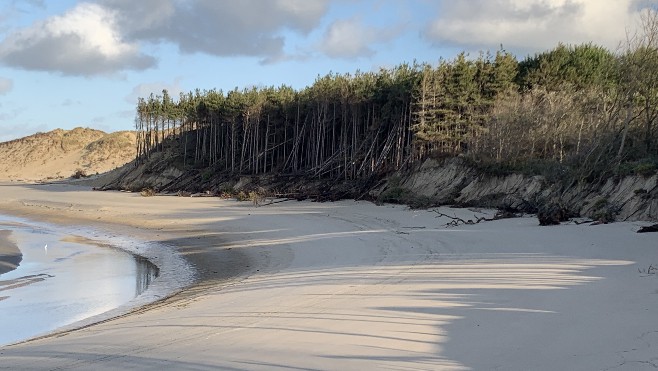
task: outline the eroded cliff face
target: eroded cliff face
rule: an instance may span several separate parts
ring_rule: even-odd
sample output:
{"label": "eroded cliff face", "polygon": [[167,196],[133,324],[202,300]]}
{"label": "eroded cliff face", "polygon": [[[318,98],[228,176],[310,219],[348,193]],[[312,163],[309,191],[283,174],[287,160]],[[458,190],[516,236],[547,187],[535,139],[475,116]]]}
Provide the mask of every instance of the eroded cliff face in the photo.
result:
{"label": "eroded cliff face", "polygon": [[[617,220],[658,220],[658,173],[647,177],[639,175],[608,179],[603,185],[588,184],[568,185],[552,183],[541,176],[526,176],[519,174],[496,176],[481,174],[469,166],[462,159],[451,159],[444,161],[427,160],[417,169],[402,177],[398,186],[416,195],[425,197],[433,203],[488,207],[509,208],[525,211],[534,211],[543,204],[548,202],[561,204],[574,213],[586,217],[597,218],[606,213],[613,213]],[[386,191],[385,186],[380,191]]]}
{"label": "eroded cliff face", "polygon": [[147,162],[137,165],[133,162],[126,165],[118,171],[107,175],[101,182],[96,184],[99,189],[109,189],[138,191],[147,188],[161,190],[170,184],[175,182],[185,174],[176,164],[172,157],[162,153],[155,153]]}
{"label": "eroded cliff face", "polygon": [[137,167],[130,165],[105,185],[104,189],[120,189],[139,190],[143,188],[153,188],[159,191],[174,193],[180,191],[219,194],[224,190],[247,191],[251,190],[301,199],[310,199],[322,201],[344,198],[366,198],[387,201],[383,195],[396,189],[408,196],[422,198],[424,206],[449,205],[510,209],[533,213],[548,204],[557,204],[568,210],[570,214],[596,219],[635,220],[658,221],[658,173],[648,177],[640,176],[609,179],[602,184],[566,184],[551,182],[541,176],[527,176],[520,174],[497,176],[484,174],[471,167],[461,157],[441,161],[427,160],[416,168],[404,174],[395,175],[386,181],[369,180],[365,181],[330,180],[288,175],[236,176],[204,169],[182,171],[171,158],[160,155],[154,157],[148,162]]}

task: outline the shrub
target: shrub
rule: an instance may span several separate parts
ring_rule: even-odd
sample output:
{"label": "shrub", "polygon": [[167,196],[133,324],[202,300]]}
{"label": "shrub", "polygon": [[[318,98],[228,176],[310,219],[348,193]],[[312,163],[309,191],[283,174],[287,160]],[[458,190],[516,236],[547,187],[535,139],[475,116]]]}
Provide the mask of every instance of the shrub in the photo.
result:
{"label": "shrub", "polygon": [[617,216],[621,210],[620,206],[613,203],[606,202],[601,208],[592,214],[593,219],[599,222],[604,223],[610,223],[615,221]]}
{"label": "shrub", "polygon": [[540,207],[537,215],[539,222],[541,226],[557,225],[564,221],[568,221],[572,213],[564,206],[558,203],[549,203]]}
{"label": "shrub", "polygon": [[249,192],[249,200],[251,200],[254,206],[260,206],[260,204],[264,201],[265,197],[266,196],[262,193],[257,191],[253,191]]}
{"label": "shrub", "polygon": [[595,213],[592,216],[595,221],[606,224],[614,222],[616,218],[616,212],[610,208],[606,208]]}
{"label": "shrub", "polygon": [[397,186],[388,189],[383,192],[376,198],[379,203],[390,203],[407,205],[413,209],[422,209],[437,206],[436,200],[427,196],[417,195],[408,189]]}
{"label": "shrub", "polygon": [[607,198],[600,198],[594,203],[593,208],[596,209],[601,209],[607,206],[608,205],[608,201]]}
{"label": "shrub", "polygon": [[85,170],[80,168],[77,168],[71,177],[75,179],[79,179],[88,177],[88,176]]}
{"label": "shrub", "polygon": [[650,176],[655,174],[657,169],[655,164],[651,163],[641,163],[636,165],[633,169],[635,174],[641,175],[644,176]]}
{"label": "shrub", "polygon": [[386,190],[379,195],[378,199],[380,202],[399,203],[403,203],[411,197],[411,193],[408,189],[397,186],[395,186]]}
{"label": "shrub", "polygon": [[207,181],[211,179],[213,175],[213,172],[210,170],[206,170],[208,171],[204,171],[201,175],[202,181],[206,182]]}
{"label": "shrub", "polygon": [[644,160],[637,162],[627,162],[619,164],[616,170],[616,175],[620,176],[639,175],[647,177],[654,175],[658,169],[657,164],[650,160]]}
{"label": "shrub", "polygon": [[245,201],[250,200],[249,195],[244,191],[240,191],[236,194],[235,195],[235,199],[236,197],[237,201]]}
{"label": "shrub", "polygon": [[156,192],[153,188],[145,188],[140,191],[140,195],[144,197],[150,197],[155,196]]}
{"label": "shrub", "polygon": [[599,198],[593,205],[593,209],[592,218],[596,221],[600,223],[610,223],[615,221],[616,217],[620,210],[618,206],[613,203],[609,202],[608,198]]}

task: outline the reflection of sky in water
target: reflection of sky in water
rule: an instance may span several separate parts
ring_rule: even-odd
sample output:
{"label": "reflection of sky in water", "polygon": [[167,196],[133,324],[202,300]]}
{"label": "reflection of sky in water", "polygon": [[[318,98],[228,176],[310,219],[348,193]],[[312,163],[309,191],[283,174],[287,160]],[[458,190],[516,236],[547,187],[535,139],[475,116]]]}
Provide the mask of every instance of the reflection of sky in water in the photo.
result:
{"label": "reflection of sky in water", "polygon": [[49,332],[57,328],[115,308],[129,301],[141,293],[155,276],[155,272],[151,265],[143,259],[135,259],[132,255],[116,249],[62,241],[63,235],[52,231],[17,225],[0,216],[0,229],[7,229],[12,231],[11,239],[17,244],[23,254],[23,259],[17,270],[0,275],[0,344],[6,344]]}

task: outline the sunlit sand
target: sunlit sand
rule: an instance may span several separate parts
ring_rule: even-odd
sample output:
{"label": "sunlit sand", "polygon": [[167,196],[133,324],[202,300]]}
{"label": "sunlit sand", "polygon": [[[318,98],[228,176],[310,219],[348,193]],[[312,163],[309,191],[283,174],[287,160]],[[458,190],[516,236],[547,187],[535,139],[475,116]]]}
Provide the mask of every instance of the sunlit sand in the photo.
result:
{"label": "sunlit sand", "polygon": [[[246,202],[211,198],[143,197],[132,193],[101,192],[61,185],[31,187],[3,185],[1,207],[8,212],[54,222],[83,224],[114,233],[171,245],[198,271],[197,282],[178,294],[116,319],[63,334],[1,349],[2,365],[14,369],[80,367],[98,369],[136,368],[219,369],[594,369],[649,369],[658,362],[658,318],[655,314],[658,277],[646,268],[657,263],[655,235],[634,233],[643,223],[539,227],[534,216],[446,228],[447,221],[431,211],[412,211],[400,206],[378,206],[365,202],[316,203],[291,201],[258,207]],[[443,213],[471,218],[491,212],[446,208]]]}

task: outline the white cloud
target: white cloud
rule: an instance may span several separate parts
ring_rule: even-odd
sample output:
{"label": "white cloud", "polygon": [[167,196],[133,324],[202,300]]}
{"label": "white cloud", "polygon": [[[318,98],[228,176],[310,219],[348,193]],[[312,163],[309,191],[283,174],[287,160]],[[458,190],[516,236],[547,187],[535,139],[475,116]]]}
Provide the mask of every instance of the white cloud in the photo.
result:
{"label": "white cloud", "polygon": [[375,51],[371,47],[373,44],[386,42],[393,38],[399,31],[399,27],[380,29],[364,25],[358,17],[334,21],[328,28],[321,43],[320,48],[324,53],[331,57],[342,58],[347,58],[368,57],[374,55]]}
{"label": "white cloud", "polygon": [[55,16],[12,33],[0,43],[0,59],[9,66],[32,70],[57,71],[67,75],[88,75],[112,73],[124,69],[146,69],[156,64],[154,59],[141,53],[137,44],[124,41],[121,32],[117,27],[116,13],[101,6],[89,3],[81,3],[64,14]]}
{"label": "white cloud", "polygon": [[[329,0],[240,0],[88,0],[80,2],[73,8],[61,15],[55,15],[25,28],[11,31],[5,39],[0,42],[0,61],[6,65],[29,70],[56,71],[66,75],[92,75],[113,73],[122,70],[142,70],[156,65],[156,59],[144,53],[140,48],[145,44],[171,43],[184,53],[203,53],[218,56],[250,56],[261,57],[265,61],[283,60],[286,32],[306,34],[316,28],[328,9]],[[41,4],[42,0],[22,0],[36,5]]]}
{"label": "white cloud", "polygon": [[184,53],[203,53],[219,56],[253,56],[269,58],[282,54],[285,42],[283,35],[284,31],[292,31],[304,34],[315,28],[326,12],[328,0],[240,0],[189,0],[185,1],[165,0],[148,0],[144,1],[126,0],[101,0],[102,5],[117,12],[119,24],[131,40],[154,42],[166,42],[174,44]]}
{"label": "white cloud", "polygon": [[634,27],[641,7],[657,1],[635,0],[491,0],[451,1],[443,0],[437,17],[426,30],[426,36],[435,43],[445,43],[450,45],[495,48],[502,44],[508,49],[535,51],[550,49],[559,43],[576,44],[591,42],[615,50],[624,38],[628,28]]}
{"label": "white cloud", "polygon": [[325,14],[327,7],[327,1],[325,0],[318,1],[298,0],[276,0],[276,7],[281,8],[281,13],[286,15],[287,17],[291,17],[294,21],[291,26],[299,28],[307,32],[311,30],[317,26],[317,21]]}
{"label": "white cloud", "polygon": [[139,31],[154,29],[161,27],[165,27],[165,23],[173,21],[175,18],[176,9],[173,0],[100,0],[98,3],[104,7],[113,10],[118,16],[118,21],[122,30],[127,34],[132,34]]}
{"label": "white cloud", "polygon": [[9,92],[13,89],[13,81],[9,79],[3,78],[0,77],[0,95],[3,95]]}

